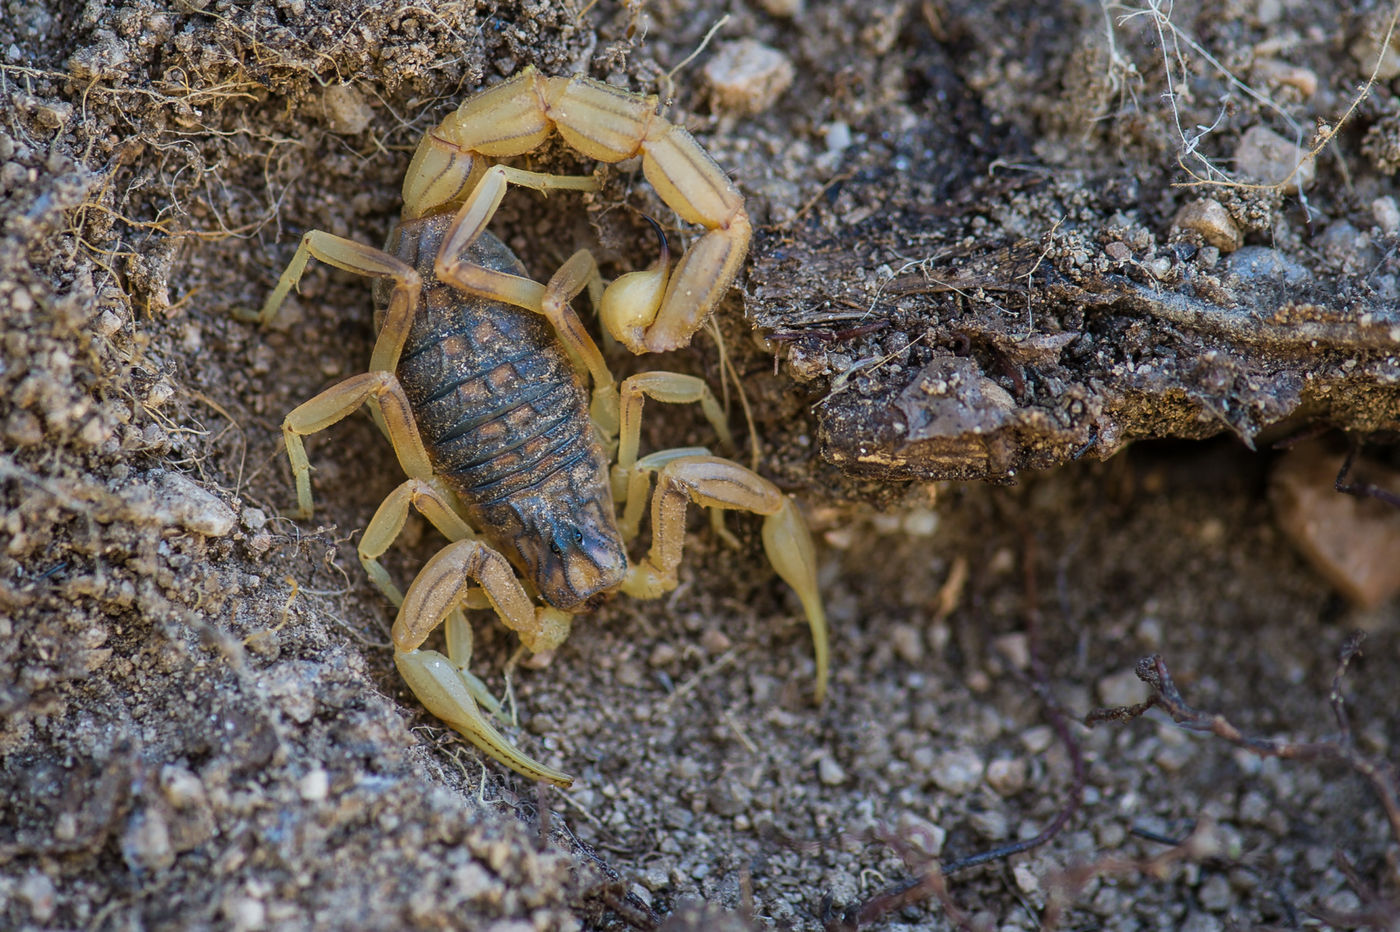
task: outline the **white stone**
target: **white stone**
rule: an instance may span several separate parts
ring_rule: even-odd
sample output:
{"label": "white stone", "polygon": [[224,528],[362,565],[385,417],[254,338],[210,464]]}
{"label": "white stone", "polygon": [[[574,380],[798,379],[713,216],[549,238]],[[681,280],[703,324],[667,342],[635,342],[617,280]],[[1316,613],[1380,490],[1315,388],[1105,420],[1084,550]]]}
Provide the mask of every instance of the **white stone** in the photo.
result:
{"label": "white stone", "polygon": [[767,110],[792,83],[794,76],[793,65],[782,52],[750,39],[742,39],[723,44],[703,70],[717,109],[742,114],[755,114]]}

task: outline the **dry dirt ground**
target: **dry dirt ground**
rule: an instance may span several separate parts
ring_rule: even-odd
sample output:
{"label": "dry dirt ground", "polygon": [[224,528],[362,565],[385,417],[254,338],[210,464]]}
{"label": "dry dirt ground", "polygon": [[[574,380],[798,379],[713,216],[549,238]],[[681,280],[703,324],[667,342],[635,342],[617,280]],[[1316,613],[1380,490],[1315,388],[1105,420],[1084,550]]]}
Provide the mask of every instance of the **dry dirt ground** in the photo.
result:
{"label": "dry dirt ground", "polygon": [[[1153,6],[939,0],[563,3],[77,2],[0,1],[0,922],[10,929],[577,929],[765,927],[1191,929],[1395,926],[1400,904],[1393,798],[1400,618],[1394,597],[1363,609],[1335,589],[1370,560],[1380,581],[1396,578],[1394,506],[1328,492],[1345,440],[1319,432],[1312,453],[1280,454],[1271,444],[1339,425],[1366,444],[1371,481],[1396,489],[1397,362],[1400,111],[1388,5],[1284,1]],[[397,217],[399,183],[415,141],[459,99],[528,65],[673,95],[669,116],[689,126],[746,193],[758,228],[748,266],[716,319],[756,422],[761,470],[804,499],[816,529],[834,643],[831,695],[813,707],[811,646],[795,600],[765,568],[755,522],[732,519],[741,547],[724,547],[698,519],[678,591],[654,604],[618,600],[587,618],[549,664],[513,668],[514,740],[578,778],[572,791],[544,793],[482,757],[421,710],[396,676],[386,635],[393,611],[359,571],[354,542],[400,472],[369,418],[358,414],[309,443],[320,510],[311,522],[279,517],[294,499],[278,430],[285,411],[365,365],[373,336],[368,282],[313,263],[283,325],[264,333],[238,314],[260,305],[307,228],[378,244]],[[632,166],[604,167],[598,196],[511,194],[495,226],[541,278],[581,244],[594,246],[608,276],[652,261],[649,215],[682,232]],[[1088,729],[1067,719],[1146,696],[1133,665],[1158,653],[1188,702],[1266,740],[1325,742],[1303,760],[1263,756],[1156,712]],[[1293,546],[1281,517],[1298,482],[1316,494],[1302,517],[1354,544],[1331,582]],[[945,892],[887,908],[882,892],[945,865],[1036,835],[1063,811],[1068,821],[1046,844],[950,874]],[[1239,185],[1268,161],[1241,145],[1260,126],[1308,159],[1301,194]],[[792,81],[727,88],[720,65],[747,40],[782,50]],[[515,647],[498,624],[479,618],[476,669],[499,694]],[[654,411],[649,445],[705,442],[700,419]],[[407,580],[441,543],[415,522],[389,562]],[[722,379],[717,344],[706,334],[662,364]],[[1328,705],[1343,641],[1357,627],[1370,636],[1342,683],[1345,717]],[[556,145],[534,164],[592,170]],[[1216,210],[1189,224],[1177,211],[1206,198]]]}

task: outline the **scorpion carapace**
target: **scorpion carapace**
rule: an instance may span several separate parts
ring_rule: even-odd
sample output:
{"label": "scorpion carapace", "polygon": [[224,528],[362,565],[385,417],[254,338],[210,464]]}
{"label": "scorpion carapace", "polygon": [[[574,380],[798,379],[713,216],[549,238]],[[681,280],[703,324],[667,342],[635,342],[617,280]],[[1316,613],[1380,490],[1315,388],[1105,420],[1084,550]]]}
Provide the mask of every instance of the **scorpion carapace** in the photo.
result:
{"label": "scorpion carapace", "polygon": [[[567,787],[573,778],[524,754],[491,724],[499,705],[468,668],[472,632],[463,610],[491,608],[531,652],[552,650],[568,638],[572,617],[617,591],[645,599],[676,588],[689,504],[764,515],[762,537],[771,564],[801,599],[815,645],[817,697],[824,695],[827,676],[827,633],[810,535],[793,500],[753,471],[698,447],[639,454],[643,401],[699,405],[722,444],[730,443],[724,414],[704,380],[675,372],[643,372],[617,383],[569,302],[586,288],[604,326],[634,353],[684,346],[728,287],[748,250],[749,223],[741,194],[689,134],[657,113],[657,100],[583,77],[546,77],[528,70],[468,100],[425,136],[405,179],[403,217],[384,251],[315,229],[307,233],[258,316],[268,325],[312,258],[377,279],[378,328],[368,370],[323,391],[288,414],[282,426],[302,517],[312,515],[310,465],[302,441],[368,403],[408,477],[379,507],[360,540],[359,556],[372,580],[399,608],[392,634],[397,666],[420,702],[487,753],[526,776]],[[611,163],[639,155],[647,178],[678,216],[704,230],[672,269],[666,253],[650,269],[624,274],[604,288],[591,253],[579,250],[543,285],[529,278],[516,256],[485,229],[510,184],[539,189],[597,190],[595,179],[525,171],[494,160],[529,153],[554,130],[585,156]],[[405,524],[410,507],[418,510],[449,540],[402,593],[379,561]],[[651,546],[644,557],[628,560],[625,544],[636,537],[650,497]],[[438,626],[446,626],[446,655],[421,647]]]}

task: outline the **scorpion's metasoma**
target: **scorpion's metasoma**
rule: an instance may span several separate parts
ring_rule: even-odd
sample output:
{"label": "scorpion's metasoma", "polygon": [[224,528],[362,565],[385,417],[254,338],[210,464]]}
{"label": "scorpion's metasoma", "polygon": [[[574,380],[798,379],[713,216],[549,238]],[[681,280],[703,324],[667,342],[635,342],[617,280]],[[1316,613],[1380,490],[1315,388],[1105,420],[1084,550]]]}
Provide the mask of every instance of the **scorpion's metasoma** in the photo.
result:
{"label": "scorpion's metasoma", "polygon": [[[709,388],[693,375],[646,372],[616,383],[569,302],[587,287],[605,327],[634,353],[685,346],[732,281],[746,253],[751,230],[741,194],[689,133],[658,115],[657,100],[583,77],[547,77],[530,69],[466,101],[423,139],[407,171],[401,220],[382,251],[321,231],[308,232],[258,317],[269,324],[311,258],[376,278],[378,335],[368,371],[333,386],[291,412],[282,425],[303,518],[312,515],[310,467],[302,441],[369,402],[409,478],[383,502],[364,533],[358,553],[370,577],[400,607],[392,632],[397,666],[423,705],[489,754],[524,775],[567,787],[572,778],[529,757],[500,734],[479,708],[498,706],[467,666],[472,641],[463,608],[492,608],[532,652],[554,649],[568,636],[573,615],[595,607],[614,590],[650,599],[676,587],[687,503],[766,515],[762,537],[772,565],[803,602],[815,643],[818,699],[825,692],[828,640],[810,536],[793,502],[764,477],[702,448],[674,449],[637,457],[643,400],[698,404],[723,440],[727,426]],[[595,190],[594,178],[536,173],[496,162],[537,149],[553,131],[584,156],[610,163],[640,155],[645,176],[678,216],[706,229],[671,270],[666,254],[648,271],[628,273],[604,289],[589,251],[577,251],[544,286],[530,279],[514,253],[485,229],[511,183],[537,189]],[[378,561],[403,527],[412,505],[450,540],[401,594]],[[649,553],[629,562],[626,545],[637,533],[654,472]],[[420,648],[431,631],[446,621],[447,655]],[[591,398],[577,369],[581,365],[593,380]]]}

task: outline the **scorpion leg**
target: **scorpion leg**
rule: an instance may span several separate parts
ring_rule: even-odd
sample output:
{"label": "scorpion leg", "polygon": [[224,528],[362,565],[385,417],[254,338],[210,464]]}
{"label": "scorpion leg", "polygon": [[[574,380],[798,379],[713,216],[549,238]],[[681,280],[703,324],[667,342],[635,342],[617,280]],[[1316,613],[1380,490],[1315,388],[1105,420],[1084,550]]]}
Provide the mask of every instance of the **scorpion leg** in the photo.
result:
{"label": "scorpion leg", "polygon": [[314,257],[337,268],[368,276],[391,276],[396,284],[391,295],[388,310],[374,349],[371,364],[373,370],[394,371],[416,309],[421,288],[421,277],[409,264],[381,250],[321,231],[312,230],[304,234],[296,252],[258,315],[258,322],[265,326],[271,324],[287,295],[299,281],[310,258]]}
{"label": "scorpion leg", "polygon": [[765,516],[762,532],[766,552],[775,571],[799,596],[812,634],[816,667],[816,700],[824,698],[828,675],[828,640],[827,625],[816,577],[815,550],[808,529],[792,500],[766,479],[732,461],[688,451],[668,451],[637,461],[637,471],[658,470],[657,487],[652,499],[652,545],[646,558],[631,568],[621,590],[638,598],[654,598],[675,588],[684,545],[686,508],[689,502],[713,508],[741,510]]}
{"label": "scorpion leg", "polygon": [[[369,276],[391,276],[396,284],[390,295],[387,310],[372,352],[370,370],[394,372],[415,315],[421,289],[421,277],[410,265],[383,251],[322,231],[312,231],[305,233],[296,252],[256,318],[265,327],[273,322],[286,296],[299,281],[311,256],[348,271]],[[378,403],[371,401],[371,414],[382,431],[389,432]],[[303,498],[300,510],[305,511],[309,506]]]}
{"label": "scorpion leg", "polygon": [[[674,404],[697,403],[725,447],[732,446],[732,437],[719,404],[705,381],[695,376],[665,371],[652,371],[633,375],[623,381],[620,393],[621,402],[618,421],[602,425],[604,432],[618,437],[617,458],[611,476],[614,498],[619,504],[630,503],[632,477],[639,450],[642,409],[645,398],[649,397],[658,402]],[[631,533],[627,534],[627,525],[624,521],[624,537],[630,540],[636,533],[636,523],[631,524]],[[637,509],[629,508],[627,514],[635,514]]]}
{"label": "scorpion leg", "polygon": [[[526,647],[533,651],[553,649],[567,637],[571,615],[552,608],[536,608],[504,557],[477,539],[456,540],[432,558],[409,587],[392,630],[396,665],[416,696],[430,712],[453,727],[484,752],[522,774],[563,787],[571,786],[572,778],[525,755],[496,730],[480,711],[477,693],[485,693],[478,680],[463,671],[468,657],[450,655],[470,651],[469,627],[453,630],[451,615],[471,599],[474,588],[479,585],[493,609],[507,626],[517,631]],[[449,656],[420,648],[429,633],[445,620],[449,620]]]}
{"label": "scorpion leg", "polygon": [[[379,560],[402,531],[407,519],[410,507],[415,508],[431,522],[450,542],[475,537],[474,532],[453,506],[451,494],[435,476],[429,479],[409,479],[396,488],[380,505],[363,534],[357,550],[362,565],[373,583],[398,607],[403,603],[403,594],[393,582]],[[468,605],[472,608],[485,608],[486,603]]]}
{"label": "scorpion leg", "polygon": [[310,484],[310,466],[302,438],[325,429],[341,420],[367,402],[376,401],[383,416],[384,426],[404,472],[412,478],[426,480],[432,477],[433,471],[402,386],[392,372],[372,371],[354,376],[327,389],[289,413],[283,423],[283,434],[297,489],[299,507],[294,516],[304,520],[314,513]]}

